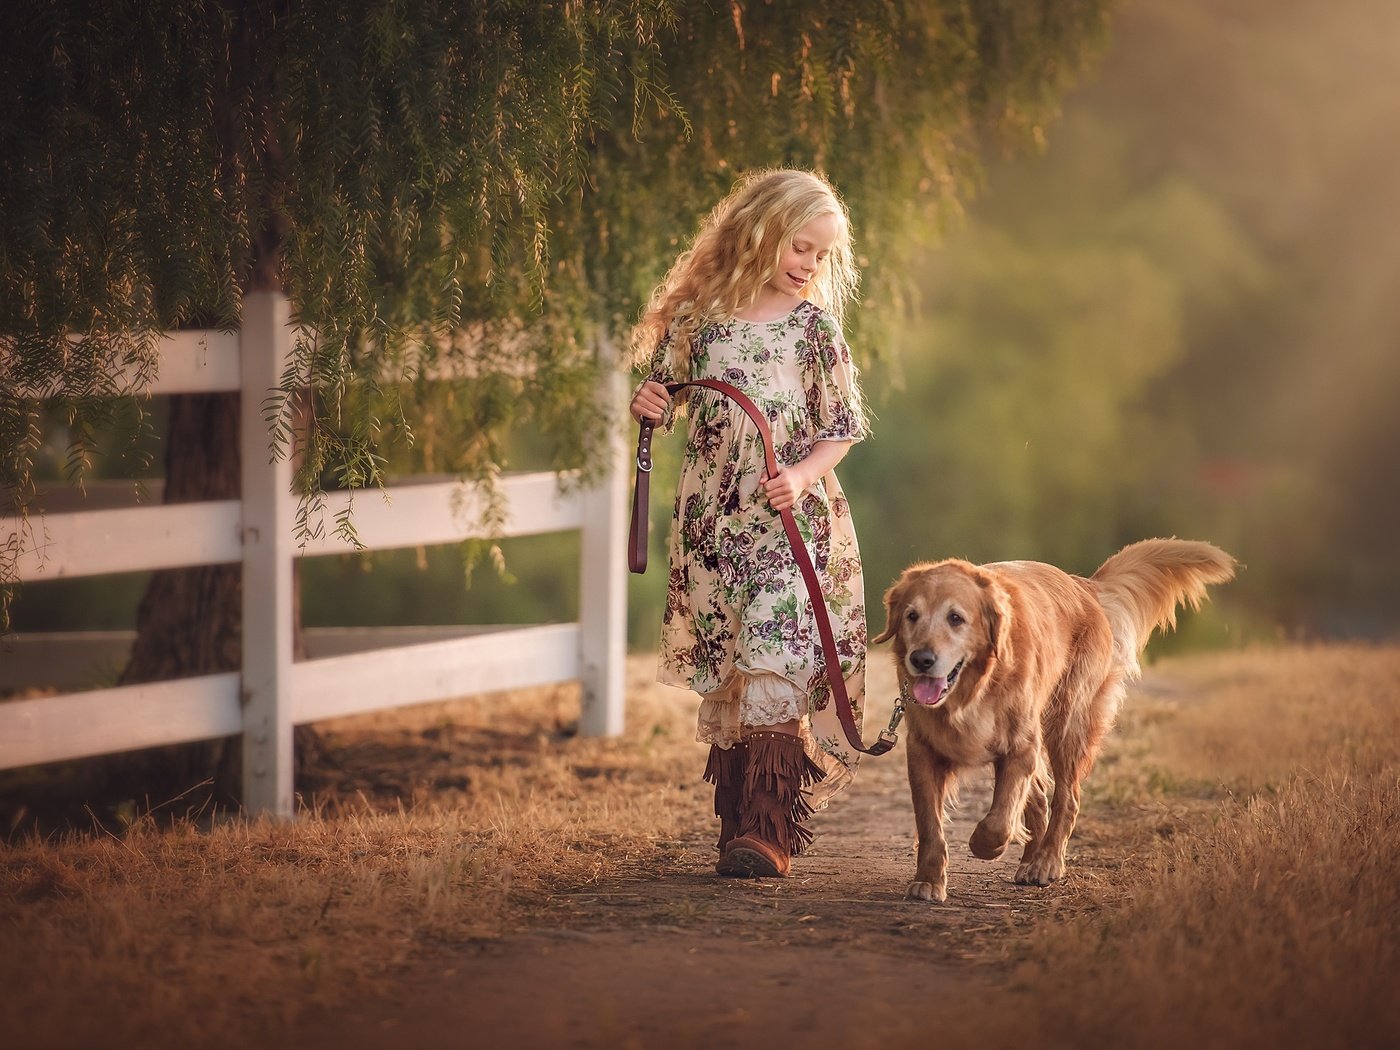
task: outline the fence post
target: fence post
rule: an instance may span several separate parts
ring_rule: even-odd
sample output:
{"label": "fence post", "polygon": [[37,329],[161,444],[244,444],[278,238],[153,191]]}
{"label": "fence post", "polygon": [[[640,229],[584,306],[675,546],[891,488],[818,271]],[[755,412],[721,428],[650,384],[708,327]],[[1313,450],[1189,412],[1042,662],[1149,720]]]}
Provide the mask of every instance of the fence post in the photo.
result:
{"label": "fence post", "polygon": [[625,688],[627,569],[625,556],[628,509],[626,452],[621,424],[626,392],[626,375],[614,362],[610,346],[605,342],[600,353],[608,365],[603,378],[600,404],[607,417],[606,470],[595,485],[584,493],[585,506],[581,540],[580,661],[582,692],[581,732],[585,735],[619,735],[624,728]]}
{"label": "fence post", "polygon": [[293,649],[292,536],[295,504],[291,491],[290,456],[272,461],[269,432],[262,405],[270,389],[278,385],[291,347],[288,300],[279,292],[254,292],[244,298],[240,344],[241,391],[240,426],[242,493],[242,609],[243,801],[247,813],[289,817],[293,811],[293,731],[290,694]]}

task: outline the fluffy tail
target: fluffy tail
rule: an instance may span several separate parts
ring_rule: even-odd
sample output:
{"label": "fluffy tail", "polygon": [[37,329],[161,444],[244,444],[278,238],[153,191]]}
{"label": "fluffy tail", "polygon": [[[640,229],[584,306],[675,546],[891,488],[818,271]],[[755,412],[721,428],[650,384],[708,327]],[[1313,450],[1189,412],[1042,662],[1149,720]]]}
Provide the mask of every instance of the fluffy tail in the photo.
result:
{"label": "fluffy tail", "polygon": [[1177,607],[1184,602],[1196,610],[1204,599],[1207,585],[1229,581],[1235,576],[1236,559],[1209,543],[1171,539],[1150,539],[1131,544],[1108,559],[1091,578],[1113,631],[1115,656],[1132,679],[1141,676],[1139,658],[1154,628],[1176,626]]}

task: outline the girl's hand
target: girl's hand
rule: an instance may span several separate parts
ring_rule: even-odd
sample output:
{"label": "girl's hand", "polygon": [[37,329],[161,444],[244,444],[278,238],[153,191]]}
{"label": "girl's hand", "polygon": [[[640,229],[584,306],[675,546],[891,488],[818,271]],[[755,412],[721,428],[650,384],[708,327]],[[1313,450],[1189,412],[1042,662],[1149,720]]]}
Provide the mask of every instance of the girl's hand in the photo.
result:
{"label": "girl's hand", "polygon": [[780,467],[776,476],[770,478],[765,472],[761,479],[763,491],[773,509],[780,512],[794,506],[798,499],[810,484],[796,467]]}
{"label": "girl's hand", "polygon": [[835,468],[851,447],[851,441],[823,440],[816,442],[808,456],[799,462],[779,469],[775,477],[769,478],[765,472],[761,478],[762,487],[772,507],[778,511],[791,508],[806,490]]}
{"label": "girl's hand", "polygon": [[631,416],[639,423],[645,418],[659,424],[664,418],[671,404],[671,398],[663,384],[647,379],[634,396],[630,406]]}

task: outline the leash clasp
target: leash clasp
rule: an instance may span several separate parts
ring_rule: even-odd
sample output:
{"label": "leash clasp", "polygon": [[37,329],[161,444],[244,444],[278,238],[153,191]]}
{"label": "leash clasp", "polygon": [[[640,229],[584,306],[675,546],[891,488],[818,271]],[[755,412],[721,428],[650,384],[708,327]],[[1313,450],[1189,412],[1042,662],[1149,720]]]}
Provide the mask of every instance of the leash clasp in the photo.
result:
{"label": "leash clasp", "polygon": [[895,702],[888,727],[880,732],[879,739],[892,747],[898,742],[897,729],[904,714],[905,702],[902,693]]}

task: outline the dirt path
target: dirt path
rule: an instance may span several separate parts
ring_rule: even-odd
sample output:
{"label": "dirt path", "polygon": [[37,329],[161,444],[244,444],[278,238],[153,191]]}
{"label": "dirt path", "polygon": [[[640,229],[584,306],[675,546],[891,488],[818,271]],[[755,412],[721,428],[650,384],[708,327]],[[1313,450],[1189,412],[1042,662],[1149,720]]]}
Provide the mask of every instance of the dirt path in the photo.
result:
{"label": "dirt path", "polygon": [[385,989],[383,998],[307,1020],[288,1034],[287,1045],[350,1049],[391,1044],[419,1047],[704,1047],[760,1047],[818,1034],[848,1046],[924,1042],[912,1017],[928,1015],[922,1005],[937,1000],[944,1023],[974,1002],[981,982],[1004,982],[1011,968],[1004,954],[1008,933],[1041,913],[1057,891],[1015,887],[1011,881],[1019,846],[993,864],[972,859],[965,842],[988,801],[990,782],[981,775],[965,780],[960,814],[950,830],[949,902],[941,906],[904,901],[913,865],[914,836],[902,755],[866,761],[853,786],[811,822],[819,838],[788,880],[735,880],[713,875],[712,828],[696,829],[684,838],[675,864],[652,880],[603,883],[551,899],[549,926],[443,953]]}

